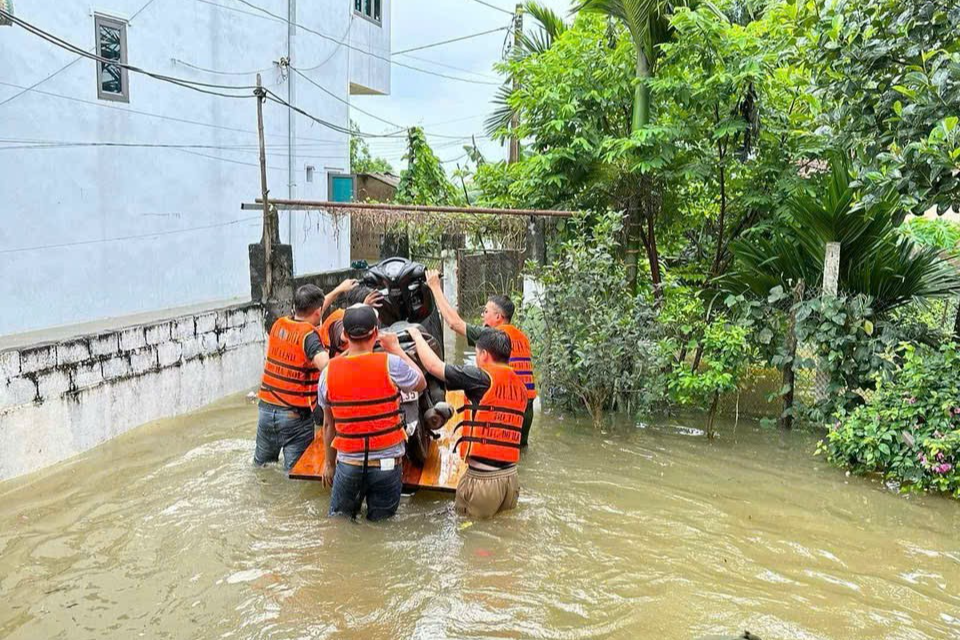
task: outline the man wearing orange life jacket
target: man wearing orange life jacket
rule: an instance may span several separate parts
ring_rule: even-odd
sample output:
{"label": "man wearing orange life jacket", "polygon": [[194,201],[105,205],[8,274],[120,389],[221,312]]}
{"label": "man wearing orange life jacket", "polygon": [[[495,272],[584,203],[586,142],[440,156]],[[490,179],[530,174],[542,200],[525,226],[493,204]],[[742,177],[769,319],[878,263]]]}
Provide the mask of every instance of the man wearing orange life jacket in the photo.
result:
{"label": "man wearing orange life jacket", "polygon": [[260,389],[258,423],[254,464],[261,465],[278,461],[282,450],[285,469],[289,471],[313,440],[314,434],[313,410],[316,404],[316,389],[320,370],[325,367],[328,359],[322,348],[316,329],[325,308],[338,296],[356,285],[355,280],[347,279],[326,297],[316,285],[305,285],[297,289],[294,296],[294,316],[278,318],[271,328]]}
{"label": "man wearing orange life jacket", "polygon": [[445,365],[429,346],[415,327],[407,330],[414,339],[420,361],[429,373],[446,382],[447,390],[464,390],[467,402],[460,412],[465,414],[456,434],[455,447],[468,466],[457,487],[455,510],[473,518],[489,518],[499,512],[516,508],[519,494],[517,467],[520,455],[522,426],[528,400],[526,384],[508,363],[511,351],[511,340],[504,331],[488,329],[479,335],[476,342],[476,366]]}
{"label": "man wearing orange life jacket", "polygon": [[[326,454],[323,478],[325,484],[332,485],[329,514],[356,517],[364,501],[368,504],[366,518],[373,521],[393,517],[399,505],[402,487],[401,460],[405,453],[406,432],[400,401],[400,391],[424,391],[427,382],[416,365],[401,349],[396,334],[378,332],[377,312],[369,305],[360,304],[346,308],[343,318],[343,330],[348,345],[344,354],[332,359],[321,374],[318,387],[319,404],[324,408],[324,440]],[[372,352],[378,340],[384,351]]]}
{"label": "man wearing orange life jacket", "polygon": [[469,345],[474,346],[482,332],[489,328],[499,329],[510,337],[512,350],[509,364],[517,373],[527,388],[528,402],[525,412],[521,442],[522,447],[527,446],[533,415],[533,402],[537,395],[529,337],[511,323],[516,308],[508,296],[491,295],[481,312],[483,326],[470,325],[464,321],[443,294],[439,271],[429,270],[427,274],[427,283],[433,294],[442,317],[454,332],[466,337]]}

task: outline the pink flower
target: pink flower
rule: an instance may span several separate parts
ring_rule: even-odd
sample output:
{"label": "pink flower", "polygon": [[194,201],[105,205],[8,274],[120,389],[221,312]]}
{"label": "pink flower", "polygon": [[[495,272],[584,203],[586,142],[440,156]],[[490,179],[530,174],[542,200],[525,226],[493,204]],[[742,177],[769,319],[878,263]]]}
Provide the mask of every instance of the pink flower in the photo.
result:
{"label": "pink flower", "polygon": [[956,415],[960,415],[960,407],[955,407],[953,410],[953,414]]}
{"label": "pink flower", "polygon": [[948,473],[953,468],[951,464],[945,463],[934,468],[935,473],[942,475]]}
{"label": "pink flower", "polygon": [[936,454],[936,458],[938,462],[943,462],[944,460],[944,455],[941,451]]}
{"label": "pink flower", "polygon": [[907,403],[911,405],[916,404],[917,400],[915,397],[911,397],[907,399]]}

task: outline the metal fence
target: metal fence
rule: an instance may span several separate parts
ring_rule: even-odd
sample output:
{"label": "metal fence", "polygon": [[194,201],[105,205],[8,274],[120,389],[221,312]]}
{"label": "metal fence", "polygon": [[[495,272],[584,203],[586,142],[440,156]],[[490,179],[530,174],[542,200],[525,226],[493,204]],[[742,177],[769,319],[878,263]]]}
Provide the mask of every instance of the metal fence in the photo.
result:
{"label": "metal fence", "polygon": [[522,290],[522,269],[524,261],[523,251],[512,249],[502,249],[483,252],[472,250],[461,250],[457,251],[458,271],[458,305],[461,311],[469,317],[477,316],[489,296],[494,294],[514,296]]}

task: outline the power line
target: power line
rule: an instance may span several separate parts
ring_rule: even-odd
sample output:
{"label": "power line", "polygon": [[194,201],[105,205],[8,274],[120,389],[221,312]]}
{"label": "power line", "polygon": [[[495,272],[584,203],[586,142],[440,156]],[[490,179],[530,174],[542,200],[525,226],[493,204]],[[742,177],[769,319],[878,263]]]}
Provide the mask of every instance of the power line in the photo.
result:
{"label": "power line", "polygon": [[43,245],[10,249],[0,249],[0,254],[7,254],[89,245],[156,237],[223,227],[262,219],[262,216],[252,216],[222,223],[218,223],[187,228],[134,235],[66,243]]}
{"label": "power line", "polygon": [[254,75],[258,73],[265,73],[273,71],[273,67],[246,71],[222,71],[201,67],[177,58],[170,58],[174,63],[182,65],[192,69],[216,75],[239,76],[245,76]]}
{"label": "power line", "polygon": [[372,118],[395,128],[403,128],[402,126],[382,118],[376,115],[351,104],[348,100],[341,98],[331,91],[321,85],[295,67],[288,67],[311,84],[341,103],[345,104],[349,107]]}
{"label": "power line", "polygon": [[5,17],[28,32],[48,42],[73,53],[99,62],[124,69],[199,92],[211,94],[220,97],[250,99],[256,97],[251,94],[230,94],[211,90],[211,89],[248,90],[256,88],[252,85],[244,86],[213,84],[193,81],[148,71],[139,67],[100,56],[86,51],[81,48],[5,11],[0,8],[0,15]]}
{"label": "power line", "polygon": [[514,12],[504,9],[500,7],[484,1],[485,0],[473,0],[473,1],[490,8],[512,16],[514,15]]}
{"label": "power line", "polygon": [[[148,112],[80,98],[51,92],[39,89],[31,89],[36,93],[75,102],[92,105],[101,108],[114,110],[126,113],[186,124],[239,133],[256,135],[256,131],[206,122]],[[296,140],[330,144],[343,144],[339,141],[305,137],[298,137]],[[26,87],[0,80],[0,85],[20,89],[29,89]],[[286,138],[285,134],[265,134],[271,137],[281,137]]]}
{"label": "power line", "polygon": [[465,68],[444,63],[431,59],[404,53],[403,55],[412,59],[442,67],[476,76],[481,78],[496,79],[496,77],[488,74],[479,73]]}
{"label": "power line", "polygon": [[280,22],[285,22],[281,19],[265,16],[238,8],[231,7],[207,0],[196,0],[197,2],[201,2],[221,9],[247,15],[261,19],[266,20]]}
{"label": "power line", "polygon": [[347,42],[342,42],[331,36],[315,30],[296,22],[292,22],[282,17],[252,3],[247,0],[234,0],[245,5],[292,25],[325,39],[340,44],[358,52],[384,61],[394,65],[430,75],[456,81],[473,84],[481,84],[498,86],[502,83],[486,82],[443,74],[406,64],[353,45]]}
{"label": "power line", "polygon": [[[50,74],[33,84],[10,97],[0,102],[0,107],[16,99],[59,74],[83,58],[79,56]],[[153,4],[156,0],[149,0],[132,15],[128,21],[130,23],[147,8]]]}
{"label": "power line", "polygon": [[505,26],[489,30],[442,41],[432,43],[411,48],[391,53],[393,55],[399,55],[453,43],[470,39],[510,29],[512,26]]}

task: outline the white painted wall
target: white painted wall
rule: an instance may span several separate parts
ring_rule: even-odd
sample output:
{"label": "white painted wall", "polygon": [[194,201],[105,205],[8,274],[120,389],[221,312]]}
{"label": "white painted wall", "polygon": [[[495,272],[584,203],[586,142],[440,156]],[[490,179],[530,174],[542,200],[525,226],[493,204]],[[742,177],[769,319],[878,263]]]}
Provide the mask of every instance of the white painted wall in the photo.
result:
{"label": "white painted wall", "polygon": [[[249,291],[247,245],[259,239],[261,225],[253,213],[240,211],[239,204],[260,195],[255,102],[209,96],[130,73],[130,104],[98,100],[96,62],[81,59],[13,101],[0,105],[0,250],[0,335],[243,295]],[[128,62],[152,71],[210,83],[252,86],[255,70],[262,70],[264,84],[286,100],[290,80],[274,62],[288,54],[288,24],[233,0],[63,0],[16,3],[17,16],[55,35],[92,51],[95,43],[93,12],[131,20],[127,30]],[[265,109],[268,179],[272,196],[325,199],[328,170],[349,170],[348,138],[299,115],[290,120],[286,109],[268,102]],[[367,93],[389,92],[390,65],[298,28],[292,40],[292,62],[319,84],[348,101],[350,88]],[[77,57],[16,27],[0,27],[0,103],[69,64]],[[296,273],[343,267],[349,262],[349,225],[334,234],[330,223],[317,214],[292,213],[281,221],[282,240],[293,242]],[[346,36],[389,56],[390,0],[384,0],[384,24],[379,27],[353,14],[352,0],[298,0],[295,21],[339,41]],[[318,117],[346,128],[350,107],[294,75],[294,102]],[[203,145],[199,148],[58,147],[10,150],[11,140]],[[251,0],[253,4],[280,16],[288,16],[289,0]],[[314,183],[305,182],[306,166],[314,166]],[[221,75],[188,67],[241,73]]]}

